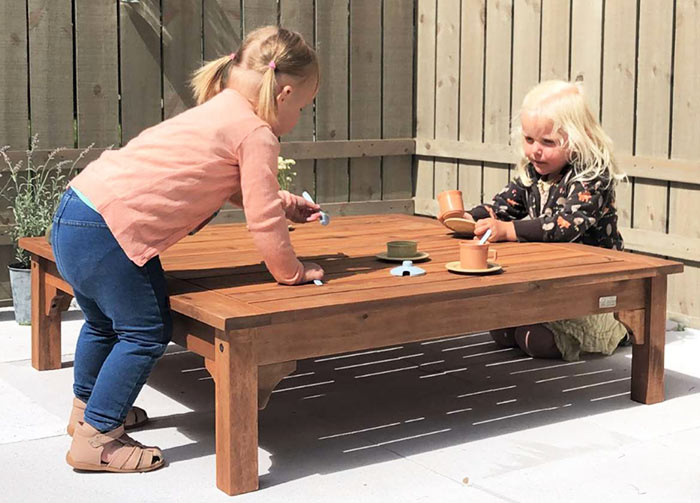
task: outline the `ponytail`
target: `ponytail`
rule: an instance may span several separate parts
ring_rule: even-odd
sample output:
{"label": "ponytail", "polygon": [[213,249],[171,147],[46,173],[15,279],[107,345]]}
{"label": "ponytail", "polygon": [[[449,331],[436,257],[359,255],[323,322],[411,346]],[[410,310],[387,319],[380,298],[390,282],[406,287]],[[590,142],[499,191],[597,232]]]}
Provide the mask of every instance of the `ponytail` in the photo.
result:
{"label": "ponytail", "polygon": [[204,103],[226,88],[228,79],[234,66],[260,74],[260,87],[256,112],[259,117],[270,124],[277,122],[277,112],[278,74],[284,74],[292,77],[295,83],[302,83],[314,77],[318,89],[320,77],[319,63],[315,52],[304,40],[300,34],[277,26],[264,26],[253,31],[248,35],[237,53],[224,56],[206,64],[194,73],[190,83],[197,105]]}
{"label": "ponytail", "polygon": [[268,68],[263,74],[259,95],[257,110],[257,115],[263,120],[269,123],[275,122],[277,118],[276,88],[277,90],[276,67],[275,62],[271,60],[268,64]]}
{"label": "ponytail", "polygon": [[193,91],[197,106],[209,100],[225,88],[229,72],[231,68],[236,62],[235,55],[227,55],[212,61],[204,65],[194,72],[190,82],[190,86]]}
{"label": "ponytail", "polygon": [[277,105],[276,96],[279,91],[278,86],[278,75],[283,74],[293,77],[299,84],[313,77],[319,86],[320,71],[317,57],[315,51],[307,44],[299,33],[276,26],[266,26],[257,29],[250,33],[244,42],[239,52],[243,66],[261,74],[261,80],[256,113],[262,119],[271,124],[277,121]]}

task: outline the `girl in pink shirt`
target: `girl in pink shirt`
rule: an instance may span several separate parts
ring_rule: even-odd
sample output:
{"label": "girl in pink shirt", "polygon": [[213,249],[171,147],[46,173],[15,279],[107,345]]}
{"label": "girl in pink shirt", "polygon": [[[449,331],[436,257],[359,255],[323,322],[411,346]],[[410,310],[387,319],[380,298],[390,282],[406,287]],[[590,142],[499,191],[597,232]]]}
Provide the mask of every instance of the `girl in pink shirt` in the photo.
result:
{"label": "girl in pink shirt", "polygon": [[164,275],[158,254],[207,221],[227,200],[243,207],[250,232],[272,276],[282,284],[298,284],[323,278],[323,270],[313,263],[302,264],[296,257],[289,238],[287,219],[300,223],[320,219],[319,206],[280,189],[276,178],[279,137],[293,130],[303,108],[312,102],[318,89],[320,73],[316,55],[299,34],[270,25],[250,33],[237,53],[211,62],[197,71],[191,82],[198,106],[148,129],[119,150],[106,151],[72,181],[57,210],[53,223],[52,244],[59,272],[72,287],[85,318],[76,349],[74,364],[74,402],[67,431],[74,437],[66,461],[76,469],[96,471],[148,471],[161,467],[165,461],[159,448],[140,445],[125,434],[123,428],[141,424],[148,419],[144,410],[132,406],[154,365],[170,341],[172,325]]}

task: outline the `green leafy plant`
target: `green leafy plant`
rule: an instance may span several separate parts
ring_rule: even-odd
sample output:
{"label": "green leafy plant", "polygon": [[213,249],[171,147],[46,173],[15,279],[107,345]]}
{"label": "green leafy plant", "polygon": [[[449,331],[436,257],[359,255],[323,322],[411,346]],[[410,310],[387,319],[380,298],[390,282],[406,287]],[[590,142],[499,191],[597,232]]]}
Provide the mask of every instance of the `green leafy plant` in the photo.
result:
{"label": "green leafy plant", "polygon": [[29,254],[18,246],[18,240],[22,237],[33,237],[45,235],[52,222],[52,218],[69,181],[77,172],[77,165],[91,149],[93,144],[82,150],[76,159],[60,160],[60,153],[66,148],[58,148],[51,151],[42,163],[36,163],[33,158],[38,146],[38,138],[35,134],[31,139],[30,146],[26,153],[26,159],[13,163],[8,154],[9,146],[0,147],[0,155],[8,169],[2,170],[8,173],[7,181],[0,186],[0,198],[7,201],[11,210],[12,219],[0,219],[3,224],[9,224],[9,233],[15,247],[15,259],[23,267],[29,268],[30,264]]}
{"label": "green leafy plant", "polygon": [[295,160],[291,159],[286,159],[280,156],[278,159],[278,172],[277,176],[279,185],[282,190],[289,190],[292,182],[297,173],[294,171],[292,171],[292,167],[296,164]]}

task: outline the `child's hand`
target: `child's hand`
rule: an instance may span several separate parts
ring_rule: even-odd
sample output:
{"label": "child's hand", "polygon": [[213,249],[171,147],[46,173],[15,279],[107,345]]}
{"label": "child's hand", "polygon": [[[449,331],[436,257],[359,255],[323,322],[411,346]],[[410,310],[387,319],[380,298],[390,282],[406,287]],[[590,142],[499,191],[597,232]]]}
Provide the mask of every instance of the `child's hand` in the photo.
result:
{"label": "child's hand", "polygon": [[511,222],[501,221],[494,218],[489,218],[485,219],[481,219],[476,222],[474,233],[475,235],[475,239],[479,239],[486,233],[488,229],[491,229],[491,235],[488,240],[488,242],[508,241],[516,241],[517,239],[513,223]]}
{"label": "child's hand", "polygon": [[296,223],[304,223],[321,219],[320,208],[319,204],[311,203],[302,197],[296,195],[292,195],[294,203],[293,207],[286,210],[286,217],[290,220]]}
{"label": "child's hand", "polygon": [[324,271],[318,264],[309,262],[303,262],[304,272],[303,283],[307,283],[316,280],[322,280],[324,275]]}

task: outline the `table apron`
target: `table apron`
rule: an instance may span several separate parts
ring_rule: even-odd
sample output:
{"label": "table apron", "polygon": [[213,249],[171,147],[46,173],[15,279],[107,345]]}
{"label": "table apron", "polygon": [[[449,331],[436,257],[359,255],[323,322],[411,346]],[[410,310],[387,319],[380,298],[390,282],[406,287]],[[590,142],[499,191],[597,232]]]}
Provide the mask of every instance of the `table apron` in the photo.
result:
{"label": "table apron", "polygon": [[[408,343],[448,336],[579,317],[590,314],[644,309],[648,298],[649,278],[579,285],[575,288],[536,288],[527,293],[504,293],[449,300],[430,304],[412,303],[376,310],[364,309],[312,320],[304,320],[258,327],[255,339],[257,360],[259,365]],[[600,308],[600,297],[615,297],[615,307]]]}

